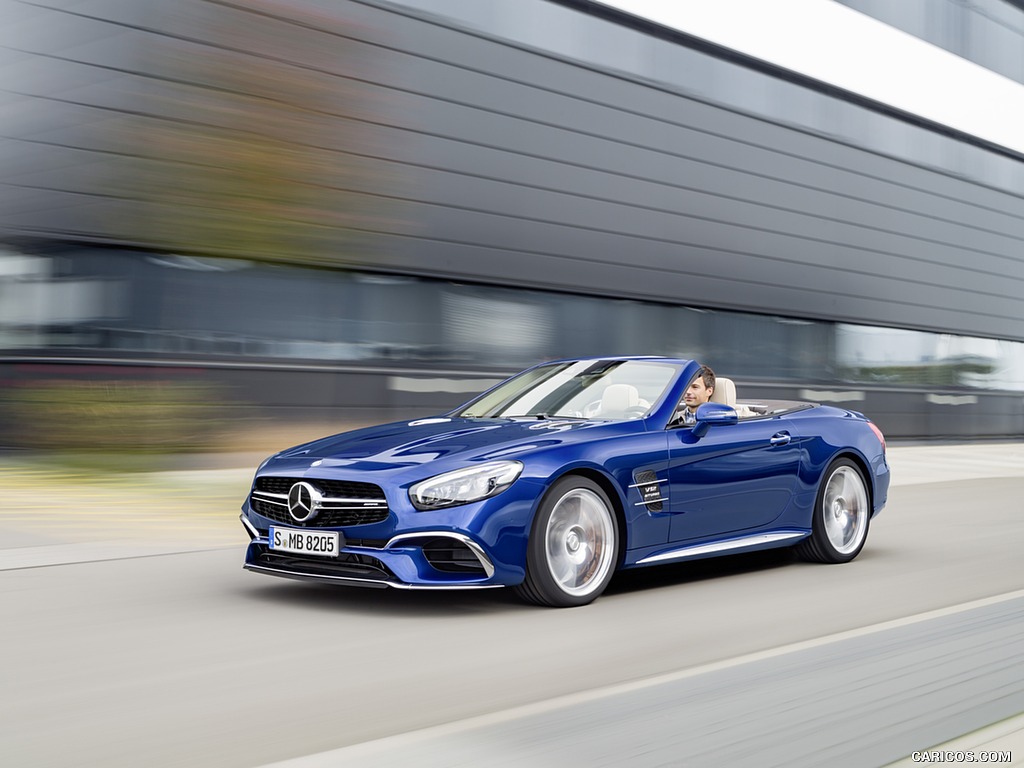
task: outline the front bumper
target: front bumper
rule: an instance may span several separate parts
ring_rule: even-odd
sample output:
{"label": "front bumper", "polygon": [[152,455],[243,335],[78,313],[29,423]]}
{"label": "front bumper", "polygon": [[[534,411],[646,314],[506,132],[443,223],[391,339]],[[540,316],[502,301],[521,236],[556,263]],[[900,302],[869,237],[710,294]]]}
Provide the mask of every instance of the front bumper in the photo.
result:
{"label": "front bumper", "polygon": [[[270,548],[269,527],[309,530],[311,526],[283,522],[261,514],[253,504],[251,494],[242,507],[241,521],[250,538],[243,567],[251,571],[296,579],[359,586],[411,589],[471,589],[516,585],[524,580],[528,539],[536,506],[544,491],[544,484],[522,477],[498,495],[467,504],[423,512],[413,509],[403,485],[396,491],[382,482],[388,504],[387,517],[374,522],[324,526],[321,530],[337,531],[342,538],[338,555],[293,554]],[[344,481],[349,479],[336,471],[335,478]]]}
{"label": "front bumper", "polygon": [[279,552],[270,548],[267,534],[259,532],[243,514],[240,519],[251,539],[247,548],[243,567],[250,571],[301,580],[365,587],[411,589],[474,589],[502,587],[522,580],[515,569],[499,569],[481,545],[468,535],[447,530],[425,530],[394,535],[380,546],[343,545],[337,557],[330,557]]}

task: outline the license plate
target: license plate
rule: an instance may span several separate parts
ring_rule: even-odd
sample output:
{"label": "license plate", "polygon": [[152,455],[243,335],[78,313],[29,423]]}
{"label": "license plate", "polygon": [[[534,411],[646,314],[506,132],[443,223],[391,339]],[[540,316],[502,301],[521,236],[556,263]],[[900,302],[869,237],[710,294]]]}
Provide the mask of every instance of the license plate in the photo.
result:
{"label": "license plate", "polygon": [[271,549],[285,552],[306,554],[333,557],[338,555],[340,550],[340,534],[335,531],[315,531],[270,527],[269,532],[269,545]]}

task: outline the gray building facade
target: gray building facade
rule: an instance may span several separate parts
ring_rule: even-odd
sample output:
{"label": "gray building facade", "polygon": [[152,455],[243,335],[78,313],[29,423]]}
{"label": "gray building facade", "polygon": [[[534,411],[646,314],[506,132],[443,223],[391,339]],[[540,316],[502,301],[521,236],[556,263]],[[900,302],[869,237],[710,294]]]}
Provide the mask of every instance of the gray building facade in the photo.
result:
{"label": "gray building facade", "polygon": [[[394,376],[456,370],[486,378],[543,357],[608,352],[691,354],[738,378],[750,393],[821,395],[868,412],[895,435],[1021,435],[1024,423],[1024,157],[587,1],[315,0],[228,5],[192,0],[174,5],[107,0],[42,4],[0,0],[6,24],[0,33],[3,130],[0,158],[0,234],[11,257],[47,260],[0,274],[0,302],[38,283],[41,303],[57,295],[59,283],[90,284],[82,312],[60,320],[0,308],[0,350],[10,361],[54,356],[224,360],[284,360],[297,371],[332,365],[322,375],[374,376],[375,407],[417,406],[416,395],[393,389]],[[1014,4],[994,2],[1000,13],[1017,25],[1024,15]],[[346,404],[346,387],[337,387],[319,406]],[[220,280],[223,306],[198,297]],[[272,400],[269,384],[248,393],[255,400]]]}

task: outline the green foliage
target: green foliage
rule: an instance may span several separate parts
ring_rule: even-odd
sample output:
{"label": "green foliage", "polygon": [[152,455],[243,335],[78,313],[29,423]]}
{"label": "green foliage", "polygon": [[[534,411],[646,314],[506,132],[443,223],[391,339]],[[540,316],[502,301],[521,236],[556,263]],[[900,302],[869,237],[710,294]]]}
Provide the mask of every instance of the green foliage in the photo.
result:
{"label": "green foliage", "polygon": [[845,380],[861,382],[908,386],[943,386],[956,387],[964,385],[964,374],[991,375],[996,368],[991,364],[965,361],[900,365],[853,366],[841,369],[840,374]]}
{"label": "green foliage", "polygon": [[[120,219],[117,224],[126,240],[163,251],[306,264],[343,264],[366,249],[366,232],[387,230],[380,214],[380,169],[371,173],[363,157],[381,152],[371,126],[379,120],[371,89],[352,74],[372,69],[373,63],[362,58],[371,47],[347,43],[351,30],[342,12],[312,13],[278,0],[248,0],[244,5],[190,1],[174,5],[183,35],[166,35],[145,55],[146,96],[135,105],[136,113],[120,119],[119,128],[130,155],[112,182],[112,195],[132,200],[139,215]],[[196,46],[195,31],[200,30],[207,43]]]}
{"label": "green foliage", "polygon": [[3,441],[22,448],[69,452],[129,454],[156,454],[208,450],[216,445],[218,434],[224,425],[223,405],[214,386],[194,382],[49,380],[13,387],[2,393],[8,422],[12,426],[11,438]]}

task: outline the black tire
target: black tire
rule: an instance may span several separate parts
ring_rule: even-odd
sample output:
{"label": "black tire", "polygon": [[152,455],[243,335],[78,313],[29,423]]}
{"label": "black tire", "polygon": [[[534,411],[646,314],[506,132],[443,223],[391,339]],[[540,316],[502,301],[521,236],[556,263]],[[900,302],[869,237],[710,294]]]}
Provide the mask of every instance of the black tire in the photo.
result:
{"label": "black tire", "polygon": [[573,607],[590,603],[605,590],[614,573],[618,555],[618,524],[611,502],[598,484],[584,477],[569,475],[555,482],[543,499],[533,522],[527,548],[527,566],[525,581],[515,588],[518,595],[529,602],[550,607]]}
{"label": "black tire", "polygon": [[870,494],[861,469],[851,459],[839,458],[830,465],[822,476],[813,511],[811,536],[801,541],[795,548],[797,555],[806,560],[831,564],[846,563],[858,556],[866,541],[871,514]]}

